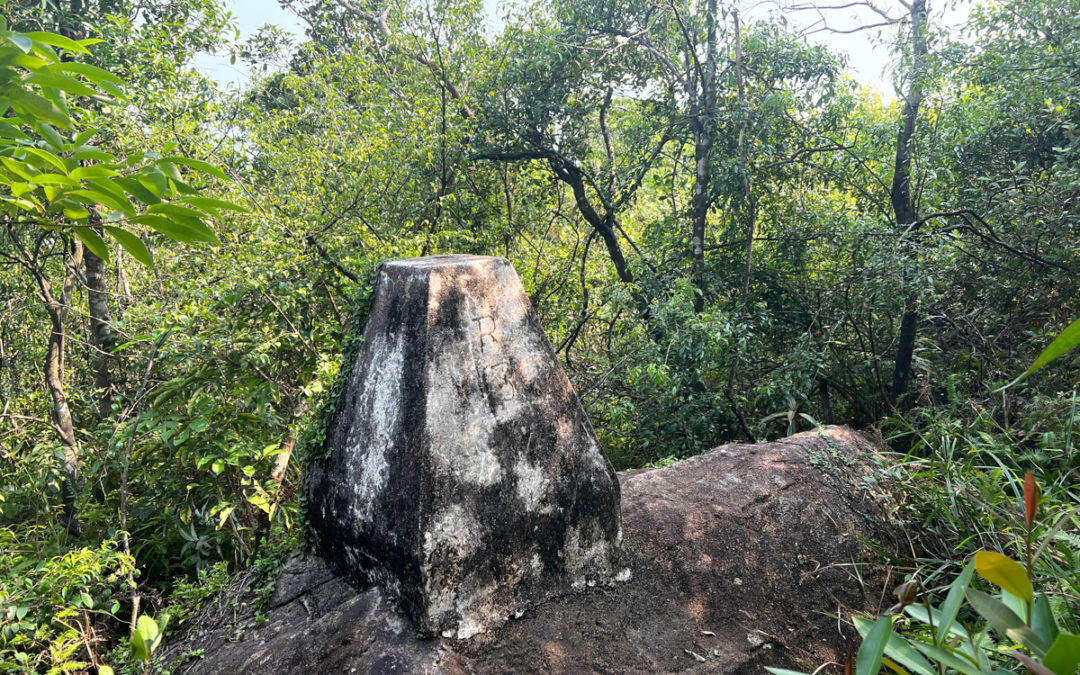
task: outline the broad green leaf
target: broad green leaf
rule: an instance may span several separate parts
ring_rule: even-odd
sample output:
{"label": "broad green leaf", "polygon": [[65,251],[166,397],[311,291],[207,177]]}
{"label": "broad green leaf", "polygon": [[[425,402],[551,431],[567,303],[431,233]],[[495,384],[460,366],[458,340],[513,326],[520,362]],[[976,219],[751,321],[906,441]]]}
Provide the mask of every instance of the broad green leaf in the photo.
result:
{"label": "broad green leaf", "polygon": [[153,265],[153,261],[150,252],[142,241],[140,237],[126,230],[117,227],[107,226],[104,229],[134,258],[141,263],[149,267]]}
{"label": "broad green leaf", "polygon": [[130,643],[132,648],[133,654],[138,661],[146,661],[149,657],[149,651],[146,642],[138,630],[137,630],[132,633]]}
{"label": "broad green leaf", "polygon": [[30,115],[31,119],[26,121],[33,121],[33,117],[51,122],[65,129],[73,128],[69,115],[52,101],[46,99],[34,93],[20,90],[8,93],[15,107],[21,113]]}
{"label": "broad green leaf", "polygon": [[137,199],[148,205],[156,204],[160,202],[158,196],[143,186],[141,182],[132,178],[117,178],[114,182],[119,185],[130,194]]}
{"label": "broad green leaf", "polygon": [[33,45],[31,39],[23,35],[16,34],[8,36],[8,40],[14,44],[25,53],[29,53],[29,52]]}
{"label": "broad green leaf", "polygon": [[90,214],[88,210],[84,208],[71,206],[64,206],[62,209],[64,216],[71,221],[79,221],[86,220]]}
{"label": "broad green leaf", "polygon": [[124,98],[123,88],[124,81],[105,70],[89,64],[74,62],[63,62],[54,67],[63,70],[80,74],[108,93],[117,98]]}
{"label": "broad green leaf", "polygon": [[42,122],[35,125],[35,128],[48,143],[58,152],[62,152],[64,148],[64,144],[63,140],[53,127],[47,123]]}
{"label": "broad green leaf", "polygon": [[76,79],[61,73],[54,72],[50,69],[39,69],[25,79],[25,83],[45,87],[58,89],[77,96],[93,97],[100,95],[99,91]]}
{"label": "broad green leaf", "polygon": [[0,137],[27,141],[31,139],[16,126],[0,119]]}
{"label": "broad green leaf", "polygon": [[856,659],[856,675],[876,675],[880,671],[882,658],[892,630],[892,616],[883,616],[876,621],[861,644]]}
{"label": "broad green leaf", "polygon": [[35,185],[51,185],[65,187],[73,187],[78,185],[77,181],[73,180],[66,175],[54,173],[41,173],[30,178],[28,182]]}
{"label": "broad green leaf", "polygon": [[964,593],[969,603],[1001,636],[1022,644],[1038,656],[1044,656],[1049,646],[1023,622],[1024,621],[998,599],[969,587]]}
{"label": "broad green leaf", "polygon": [[117,171],[101,165],[93,165],[95,166],[77,167],[68,174],[73,178],[78,179],[101,177],[112,177],[120,175]]}
{"label": "broad green leaf", "polygon": [[183,217],[199,219],[205,216],[203,212],[199,211],[172,203],[159,203],[148,207],[148,212],[158,214],[176,217]]}
{"label": "broad green leaf", "polygon": [[123,212],[130,215],[134,215],[134,208],[130,201],[118,199],[113,195],[101,191],[88,189],[77,189],[73,190],[69,190],[66,194],[79,198],[84,203],[91,205],[98,204],[106,206],[114,210]]}
{"label": "broad green leaf", "polygon": [[229,210],[242,213],[246,213],[247,209],[234,203],[218,199],[204,197],[186,196],[178,200],[182,203],[187,204],[191,204],[203,210],[216,216],[220,210]]}
{"label": "broad green leaf", "polygon": [[1031,629],[1038,635],[1048,644],[1053,644],[1059,633],[1059,628],[1051,608],[1049,600],[1045,594],[1039,594],[1035,602],[1032,613]]}
{"label": "broad green leaf", "polygon": [[948,628],[953,624],[964,599],[964,590],[969,586],[975,567],[974,560],[967,563],[960,574],[951,585],[949,592],[942,606],[939,623],[935,624],[936,628],[935,645],[942,646],[950,632]]}
{"label": "broad green leaf", "polygon": [[74,230],[76,235],[86,246],[93,253],[103,260],[108,261],[109,257],[108,247],[98,234],[88,227],[75,227]]}
{"label": "broad green leaf", "polygon": [[93,160],[111,163],[115,162],[116,158],[112,155],[101,150],[93,146],[80,146],[75,148],[71,156],[73,159],[82,161],[87,160]]}
{"label": "broad green leaf", "polygon": [[207,162],[189,158],[176,156],[164,157],[163,162],[182,165],[211,175],[226,181],[229,179],[226,174],[218,168]]}
{"label": "broad green leaf", "polygon": [[38,172],[33,166],[25,162],[21,162],[8,157],[0,156],[0,162],[10,171],[25,180],[29,180]]}
{"label": "broad green leaf", "polygon": [[145,214],[131,219],[131,221],[146,224],[163,235],[176,241],[187,243],[192,243],[198,241],[204,241],[197,232],[186,226],[164,217],[150,214]]}
{"label": "broad green leaf", "polygon": [[47,32],[28,32],[24,33],[25,37],[44,44],[66,50],[74,53],[91,54],[82,44],[64,36]]}
{"label": "broad green leaf", "polygon": [[1022,565],[1009,557],[993,551],[983,551],[975,554],[975,568],[979,575],[988,581],[997,585],[1026,602],[1032,602],[1034,598],[1032,585],[1025,569]]}
{"label": "broad green leaf", "polygon": [[56,168],[63,173],[67,174],[67,167],[63,160],[52,153],[40,148],[32,148],[26,147],[21,149],[22,151],[40,159]]}
{"label": "broad green leaf", "polygon": [[1076,675],[1078,667],[1080,667],[1080,636],[1068,633],[1060,633],[1054,641],[1043,660],[1042,664],[1058,675]]}

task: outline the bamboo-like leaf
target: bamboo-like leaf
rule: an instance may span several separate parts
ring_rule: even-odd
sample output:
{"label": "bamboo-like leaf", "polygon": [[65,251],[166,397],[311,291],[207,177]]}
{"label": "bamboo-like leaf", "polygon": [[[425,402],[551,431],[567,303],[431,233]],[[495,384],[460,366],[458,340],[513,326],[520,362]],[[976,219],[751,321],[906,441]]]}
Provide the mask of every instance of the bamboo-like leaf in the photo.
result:
{"label": "bamboo-like leaf", "polygon": [[964,590],[969,586],[975,567],[974,559],[967,563],[959,576],[953,582],[942,606],[939,622],[936,627],[935,645],[942,646],[949,634],[949,627],[953,624],[964,598]]}
{"label": "bamboo-like leaf", "polygon": [[997,391],[1013,386],[1056,359],[1080,343],[1080,319],[1077,319],[1064,329],[1040,354],[1032,365],[1023,373],[1011,382],[1001,388]]}
{"label": "bamboo-like leaf", "polygon": [[856,675],[877,675],[881,667],[882,657],[889,639],[892,634],[892,616],[883,616],[876,621],[861,644],[856,659]]}
{"label": "bamboo-like leaf", "polygon": [[[907,640],[894,632],[890,637],[886,645],[884,655],[918,675],[937,675],[931,664],[910,646]],[[865,638],[873,626],[873,623],[860,617],[854,617],[854,624],[860,636]]]}

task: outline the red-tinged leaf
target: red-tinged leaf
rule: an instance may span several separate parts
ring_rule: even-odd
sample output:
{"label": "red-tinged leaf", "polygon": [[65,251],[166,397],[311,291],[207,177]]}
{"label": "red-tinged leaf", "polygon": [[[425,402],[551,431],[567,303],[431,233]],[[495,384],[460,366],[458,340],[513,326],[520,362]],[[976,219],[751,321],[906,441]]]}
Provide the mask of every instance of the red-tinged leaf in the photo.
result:
{"label": "red-tinged leaf", "polygon": [[1026,521],[1029,529],[1034,525],[1041,496],[1041,491],[1032,473],[1029,471],[1025,474],[1023,495]]}

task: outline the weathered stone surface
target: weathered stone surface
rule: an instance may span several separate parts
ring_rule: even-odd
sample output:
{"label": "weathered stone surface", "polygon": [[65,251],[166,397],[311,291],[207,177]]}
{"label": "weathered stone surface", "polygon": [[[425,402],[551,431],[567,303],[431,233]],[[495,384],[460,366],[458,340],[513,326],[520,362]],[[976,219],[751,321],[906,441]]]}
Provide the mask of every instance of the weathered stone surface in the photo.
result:
{"label": "weathered stone surface", "polygon": [[358,583],[380,586],[412,618],[420,634],[465,638],[498,625],[531,605],[572,589],[611,581],[618,575],[617,560],[621,536],[618,482],[567,379],[541,329],[511,264],[506,259],[471,256],[439,256],[385,263],[381,268],[362,348],[327,435],[329,457],[310,466],[309,513],[317,550],[334,569]]}
{"label": "weathered stone surface", "polygon": [[[843,663],[855,642],[849,628],[826,613],[882,610],[878,603],[887,601],[884,569],[859,540],[891,544],[875,497],[872,464],[858,459],[877,450],[870,440],[845,428],[832,427],[767,444],[725,446],[666,468],[621,474],[625,540],[622,552],[633,573],[629,582],[553,599],[496,630],[468,641],[417,639],[376,589],[358,592],[334,576],[317,560],[293,561],[282,575],[265,622],[257,625],[250,612],[236,616],[228,601],[211,605],[188,625],[200,626],[197,639],[171,639],[164,662],[193,649],[205,649],[205,658],[187,663],[189,673],[263,673],[271,663],[279,673],[354,672],[524,673],[543,672],[649,673],[680,672],[761,673],[765,665],[812,671],[824,662]],[[821,672],[843,672],[839,665]]]}

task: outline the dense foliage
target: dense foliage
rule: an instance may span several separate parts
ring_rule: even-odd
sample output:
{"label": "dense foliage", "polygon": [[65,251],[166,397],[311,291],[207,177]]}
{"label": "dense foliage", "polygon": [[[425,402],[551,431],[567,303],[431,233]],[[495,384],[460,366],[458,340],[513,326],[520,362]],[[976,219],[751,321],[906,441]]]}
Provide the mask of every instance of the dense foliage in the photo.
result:
{"label": "dense foliage", "polygon": [[[0,9],[0,514],[0,672],[146,667],[170,613],[182,618],[232,570],[269,567],[303,537],[298,491],[307,447],[318,446],[322,405],[333,396],[342,351],[360,324],[375,265],[387,258],[455,252],[506,256],[512,261],[615,466],[625,469],[687,456],[728,440],[762,440],[832,422],[879,430],[901,454],[883,470],[901,485],[894,514],[932,558],[909,562],[924,599],[973,576],[967,556],[982,548],[1020,559],[1061,630],[1077,632],[1080,567],[1076,483],[1080,462],[1074,443],[1076,364],[1071,352],[1008,389],[1054,335],[1080,314],[1076,272],[1080,250],[1080,1],[1058,0],[977,4],[963,29],[950,34],[937,24],[936,4],[917,0],[890,20],[897,100],[887,101],[848,78],[843,58],[798,37],[783,16],[748,22],[731,1],[517,2],[497,29],[474,0],[409,1],[281,0],[306,22],[303,40],[267,26],[243,43],[233,43],[232,19],[216,0],[9,0]],[[224,91],[191,66],[196,51],[229,51],[257,73],[241,90]],[[1043,489],[1038,523],[1018,509],[1027,470]],[[912,640],[926,630],[917,603],[907,601]],[[1005,651],[987,647],[988,663],[1013,667]],[[1037,560],[1023,544],[1047,540]],[[974,634],[979,617],[961,612]]]}

